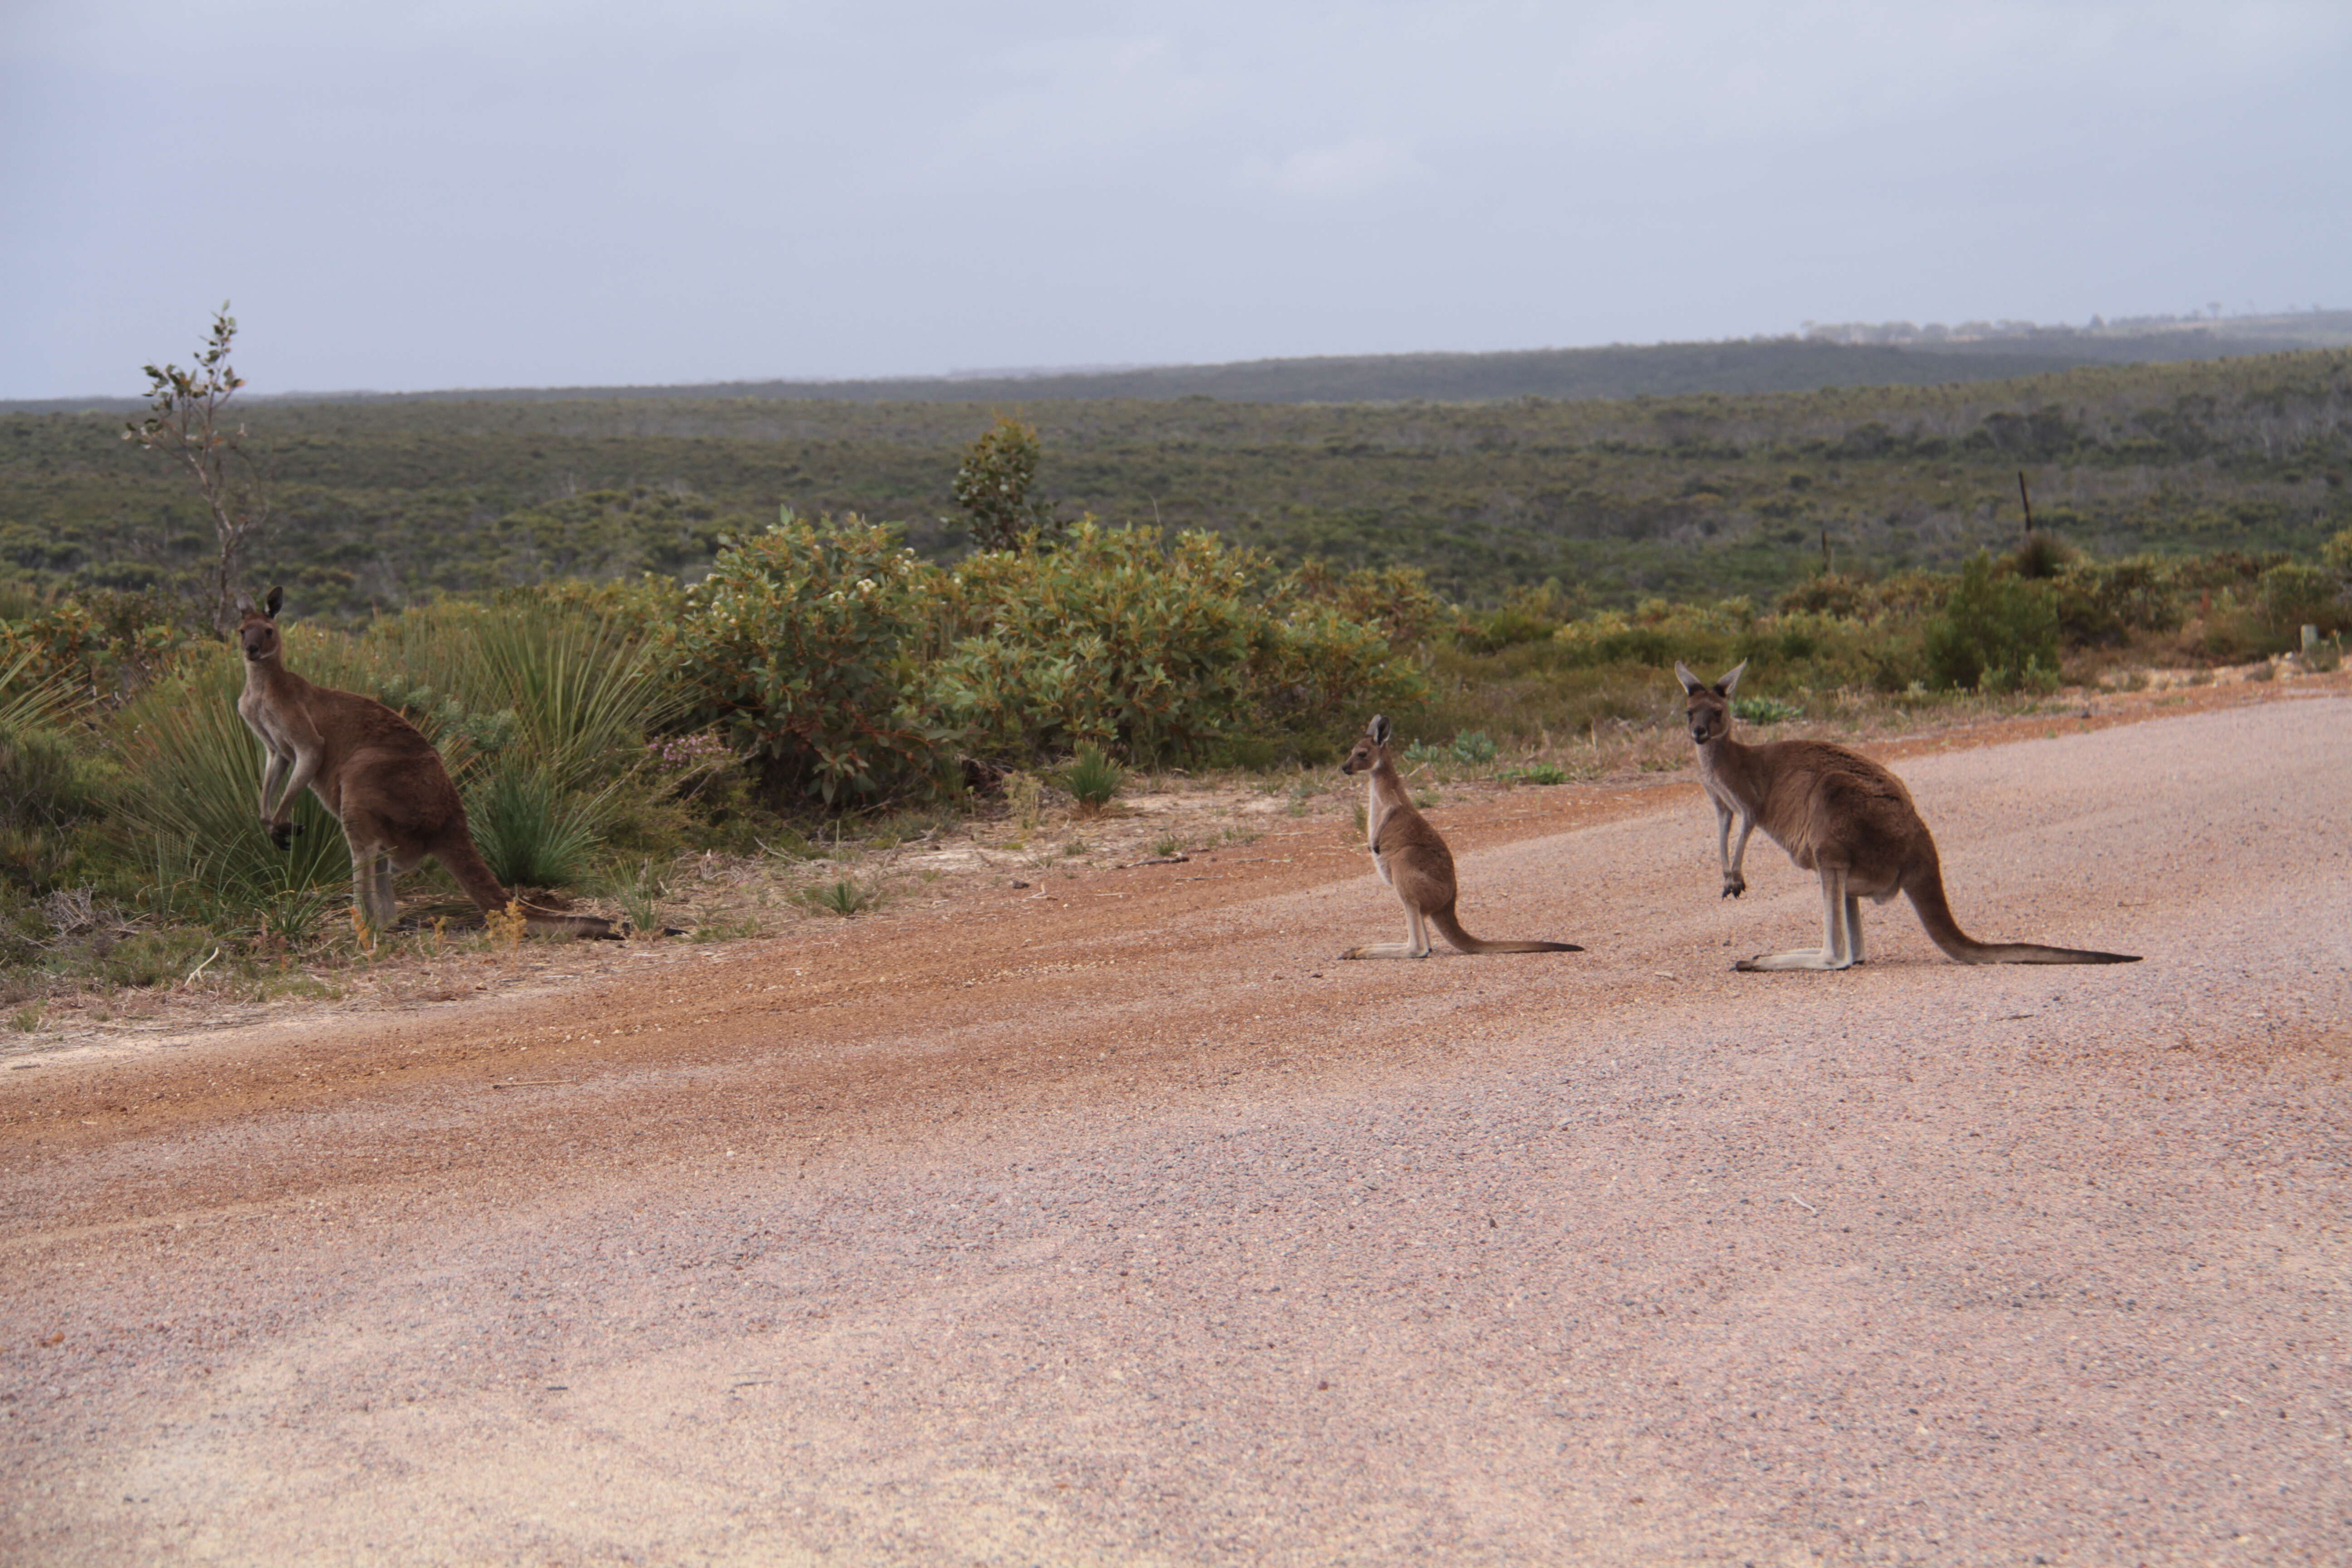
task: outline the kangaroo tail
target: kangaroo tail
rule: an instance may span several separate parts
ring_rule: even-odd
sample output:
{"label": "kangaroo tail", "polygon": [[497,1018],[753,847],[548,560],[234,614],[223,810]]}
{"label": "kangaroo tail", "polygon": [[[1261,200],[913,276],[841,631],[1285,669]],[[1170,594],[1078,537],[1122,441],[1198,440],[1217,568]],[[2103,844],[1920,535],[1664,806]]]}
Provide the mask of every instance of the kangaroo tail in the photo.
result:
{"label": "kangaroo tail", "polygon": [[[503,911],[512,900],[478,851],[467,831],[461,827],[435,845],[432,854],[446,868],[486,916]],[[526,932],[537,935],[618,940],[620,935],[611,921],[599,917],[562,914],[522,905]]]}
{"label": "kangaroo tail", "polygon": [[1948,905],[1941,879],[1939,863],[1933,858],[1904,879],[1902,887],[1932,942],[1951,959],[1965,963],[2104,964],[2139,962],[2139,956],[2027,943],[1984,943],[1972,939],[1958,927]]}
{"label": "kangaroo tail", "polygon": [[1451,905],[1443,910],[1431,911],[1427,917],[1454,948],[1465,954],[1551,952],[1580,952],[1585,950],[1575,944],[1537,941],[1509,942],[1488,942],[1471,936],[1461,925]]}

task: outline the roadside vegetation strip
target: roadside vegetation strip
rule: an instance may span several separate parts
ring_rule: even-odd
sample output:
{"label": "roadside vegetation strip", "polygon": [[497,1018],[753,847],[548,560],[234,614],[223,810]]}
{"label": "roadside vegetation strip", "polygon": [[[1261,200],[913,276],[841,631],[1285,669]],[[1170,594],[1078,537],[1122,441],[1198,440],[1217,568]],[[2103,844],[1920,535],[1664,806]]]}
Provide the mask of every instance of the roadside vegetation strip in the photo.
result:
{"label": "roadside vegetation strip", "polygon": [[[1687,766],[1673,718],[1672,663],[1749,664],[1747,722],[1769,732],[1869,737],[1890,729],[2041,711],[2063,682],[2128,694],[2159,666],[2304,679],[2336,664],[2352,605],[2352,527],[2300,558],[2230,549],[2192,557],[2100,559],[2039,530],[1950,574],[1818,570],[1775,600],[1684,598],[1606,606],[1553,582],[1519,587],[1484,609],[1448,604],[1414,571],[1291,564],[1216,535],[1110,527],[1032,509],[1013,546],[941,564],[914,552],[886,525],[793,515],[719,545],[701,581],[562,582],[411,608],[357,627],[290,626],[289,651],[308,674],[395,707],[442,751],[496,873],[549,907],[712,941],[757,936],[809,910],[851,923],[894,919],[957,886],[940,847],[961,843],[991,877],[1029,882],[1040,898],[1106,858],[1197,857],[1327,806],[1337,745],[1375,707],[1397,716],[1417,809],[1507,784],[1538,790]],[[208,640],[199,597],[36,582],[0,597],[0,1025],[37,1037],[68,1010],[104,1013],[199,994],[253,1002],[360,989],[398,966],[481,949],[456,889],[430,872],[409,883],[409,927],[373,945],[348,921],[348,866],[339,833],[307,796],[283,851],[254,827],[257,751],[232,711],[237,661]],[[1122,800],[1178,773],[1259,793],[1264,809],[1203,833],[1129,835]],[[2303,458],[2322,462],[2343,435],[2329,415],[2310,425]],[[2352,518],[2323,479],[2312,526]]]}

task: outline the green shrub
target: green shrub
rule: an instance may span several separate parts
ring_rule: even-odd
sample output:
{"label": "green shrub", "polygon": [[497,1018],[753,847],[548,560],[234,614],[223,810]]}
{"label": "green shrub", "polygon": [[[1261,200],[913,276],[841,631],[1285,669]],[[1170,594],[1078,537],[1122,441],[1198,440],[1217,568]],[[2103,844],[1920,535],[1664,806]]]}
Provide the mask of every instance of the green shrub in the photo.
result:
{"label": "green shrub", "polygon": [[1320,557],[1310,557],[1292,574],[1291,589],[1299,603],[1329,610],[1344,619],[1373,627],[1396,647],[1416,647],[1461,623],[1461,614],[1433,589],[1422,569],[1404,566],[1343,571]]}
{"label": "green shrub", "polygon": [[844,878],[809,889],[803,895],[811,908],[846,919],[877,906],[881,901],[878,892],[863,886],[853,879]]}
{"label": "green shrub", "polygon": [[615,879],[611,889],[630,927],[637,932],[658,933],[665,930],[660,905],[668,889],[651,858],[643,859],[634,872]]}
{"label": "green shrub", "polygon": [[1494,740],[1483,731],[1464,731],[1455,733],[1449,749],[1454,761],[1465,766],[1481,766],[1492,763],[1498,750]]}
{"label": "green shrub", "polygon": [[1405,707],[1423,694],[1423,684],[1378,631],[1309,599],[1261,556],[1205,533],[1185,532],[1166,544],[1156,528],[1106,528],[1087,518],[1053,553],[987,554],[962,563],[944,587],[950,647],[926,677],[934,709],[976,752],[1017,762],[1092,742],[1150,760],[1184,761],[1214,753],[1237,733],[1323,740],[1375,707]]}
{"label": "green shrub", "polygon": [[2321,563],[2347,589],[2352,589],[2352,528],[2347,528],[2334,534],[2321,548]]}
{"label": "green shrub", "polygon": [[2121,644],[2131,632],[2177,632],[2185,619],[2178,564],[2142,555],[2110,561],[2076,560],[2054,578],[2061,637],[2069,646],[2079,647]]}
{"label": "green shrub", "polygon": [[738,749],[761,764],[770,786],[787,796],[842,805],[950,787],[953,731],[932,718],[920,688],[916,663],[928,636],[940,574],[900,547],[892,530],[851,517],[812,523],[786,510],[775,527],[722,550],[709,576],[685,594],[685,612],[664,631],[664,642],[698,720],[721,725]]}
{"label": "green shrub", "polygon": [[477,847],[494,875],[506,888],[556,888],[569,885],[584,870],[600,840],[593,823],[596,811],[593,796],[585,800],[558,784],[546,770],[526,761],[493,765],[484,770],[467,804],[468,824]]}
{"label": "green shrub", "polygon": [[2352,625],[2352,604],[2347,604],[2343,584],[2335,573],[2319,565],[2288,563],[2271,567],[2261,576],[2259,587],[2263,614],[2271,629],[2282,637],[2299,644],[2299,628],[2305,625],[2316,625],[2324,635],[2338,632]]}
{"label": "green shrub", "polygon": [[1078,804],[1083,815],[1097,815],[1115,796],[1126,779],[1125,770],[1095,743],[1087,742],[1079,747],[1071,764],[1061,773],[1059,784]]}
{"label": "green shrub", "polygon": [[2007,564],[2011,574],[2028,580],[2043,580],[2056,577],[2079,559],[2079,552],[2054,535],[2045,531],[2035,531],[2028,535],[2008,556]]}
{"label": "green shrub", "polygon": [[967,448],[950,486],[951,497],[971,521],[967,524],[976,548],[985,552],[1018,549],[1024,534],[1047,535],[1055,531],[1052,504],[1029,497],[1042,454],[1042,443],[1035,426],[1000,414],[992,426]]}
{"label": "green shrub", "polygon": [[1545,786],[1556,786],[1567,782],[1567,773],[1557,765],[1547,763],[1538,763],[1526,767],[1513,775],[1513,782],[1524,784]]}
{"label": "green shrub", "polygon": [[1796,705],[1777,698],[1768,696],[1737,697],[1732,704],[1733,714],[1741,721],[1755,724],[1773,724],[1801,717],[1802,710]]}
{"label": "green shrub", "polygon": [[115,704],[173,670],[183,657],[211,640],[209,632],[190,642],[189,604],[157,593],[92,590],[53,601],[26,599],[8,607],[24,613],[0,619],[0,668],[15,668],[24,679],[57,682],[79,700]]}
{"label": "green shrub", "polygon": [[65,724],[78,704],[67,676],[34,674],[35,653],[26,650],[0,670],[0,877],[12,878],[32,889],[45,891],[65,874],[73,858],[68,836],[79,823],[100,814],[103,784],[98,767],[79,752]]}
{"label": "green shrub", "polygon": [[2058,663],[2058,616],[2055,594],[2048,585],[1996,574],[1989,558],[1980,553],[1966,563],[1941,612],[1928,622],[1926,632],[1926,661],[1937,685],[1975,690],[1988,670],[2004,672],[2011,681],[2033,666],[2054,671]]}
{"label": "green shrub", "polygon": [[1474,652],[1489,653],[1519,644],[1535,642],[1553,636],[1560,622],[1517,606],[1507,606],[1478,618],[1458,635],[1461,645]]}

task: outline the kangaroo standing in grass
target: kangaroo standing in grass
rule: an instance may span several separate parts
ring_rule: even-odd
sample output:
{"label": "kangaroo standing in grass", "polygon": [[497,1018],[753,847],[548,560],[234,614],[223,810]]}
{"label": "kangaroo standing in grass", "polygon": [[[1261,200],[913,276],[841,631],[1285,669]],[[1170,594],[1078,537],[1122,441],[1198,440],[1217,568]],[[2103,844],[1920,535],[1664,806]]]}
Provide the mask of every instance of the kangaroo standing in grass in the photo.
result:
{"label": "kangaroo standing in grass", "polygon": [[[1860,899],[1885,903],[1899,892],[1908,896],[1929,938],[1949,957],[1965,963],[2117,963],[2139,961],[2132,955],[2023,943],[1980,943],[1961,931],[1948,905],[1936,844],[1901,781],[1885,767],[1844,748],[1820,741],[1792,740],[1749,746],[1729,739],[1729,704],[1746,661],[1709,686],[1678,662],[1675,675],[1688,695],[1687,714],[1704,785],[1716,806],[1724,896],[1737,898],[1747,889],[1741,868],[1749,836],[1759,824],[1801,868],[1817,870],[1824,900],[1824,947],[1759,955],[1734,964],[1740,971],[1845,969],[1864,962]],[[1729,834],[1735,815],[1740,826],[1736,846]]]}
{"label": "kangaroo standing in grass", "polygon": [[1391,726],[1384,716],[1375,715],[1341,765],[1344,774],[1369,773],[1367,835],[1381,877],[1396,893],[1408,914],[1409,942],[1358,947],[1341,955],[1346,959],[1425,958],[1433,951],[1426,928],[1433,923],[1454,948],[1465,954],[1584,951],[1573,944],[1547,942],[1486,942],[1467,934],[1456,918],[1457,886],[1453,858],[1444,839],[1414,806],[1390,753]]}
{"label": "kangaroo standing in grass", "polygon": [[[238,636],[247,676],[237,711],[266,750],[260,793],[260,820],[275,844],[287,848],[293,834],[292,802],[307,785],[341,825],[351,851],[356,906],[370,930],[389,931],[396,914],[394,879],[430,855],[448,869],[486,915],[506,910],[510,900],[473,844],[461,800],[434,746],[400,714],[367,697],[315,685],[286,668],[277,616],[283,604],[282,588],[272,587],[261,610],[245,604]],[[562,915],[524,909],[525,929],[539,934],[614,937],[612,922],[593,917]]]}

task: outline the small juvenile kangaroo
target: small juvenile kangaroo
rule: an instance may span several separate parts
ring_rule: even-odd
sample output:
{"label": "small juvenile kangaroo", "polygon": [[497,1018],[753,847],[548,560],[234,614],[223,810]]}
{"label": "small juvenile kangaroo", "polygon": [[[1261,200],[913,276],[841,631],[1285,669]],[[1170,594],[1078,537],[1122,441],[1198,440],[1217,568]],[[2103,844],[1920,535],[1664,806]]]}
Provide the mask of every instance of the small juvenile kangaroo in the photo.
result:
{"label": "small juvenile kangaroo", "polygon": [[[1842,970],[1864,962],[1860,898],[1884,903],[1899,892],[1908,896],[1929,938],[1950,958],[1965,963],[2115,963],[2138,962],[2138,956],[2032,944],[1978,942],[1960,930],[1947,903],[1936,844],[1901,781],[1883,766],[1841,746],[1806,739],[1748,745],[1729,739],[1729,702],[1747,664],[1743,662],[1710,686],[1678,662],[1675,674],[1689,698],[1686,711],[1704,785],[1716,806],[1724,896],[1737,898],[1747,890],[1741,866],[1750,834],[1759,824],[1803,868],[1818,871],[1824,901],[1824,947],[1759,955],[1734,963],[1738,971]],[[1729,836],[1735,814],[1740,824],[1736,846]]]}
{"label": "small juvenile kangaroo", "polygon": [[1467,934],[1456,919],[1457,886],[1453,858],[1443,837],[1415,808],[1390,754],[1391,725],[1384,716],[1376,714],[1342,763],[1342,773],[1368,773],[1367,838],[1381,878],[1397,894],[1408,916],[1409,942],[1358,947],[1340,955],[1346,959],[1426,958],[1432,950],[1426,926],[1433,923],[1453,947],[1465,954],[1584,951],[1573,944],[1547,942],[1486,942]]}
{"label": "small juvenile kangaroo", "polygon": [[[472,842],[462,803],[435,748],[416,729],[385,705],[358,694],[317,686],[286,668],[277,616],[283,604],[283,588],[272,587],[261,610],[245,603],[238,636],[247,672],[237,711],[266,749],[259,807],[262,825],[280,849],[290,845],[292,802],[307,785],[341,825],[351,851],[355,900],[362,918],[373,931],[389,931],[396,914],[394,879],[431,855],[450,871],[486,915],[505,910],[510,901]],[[618,939],[610,921],[594,917],[557,914],[524,908],[525,929],[533,933]]]}

